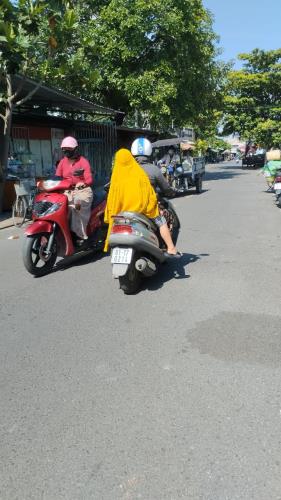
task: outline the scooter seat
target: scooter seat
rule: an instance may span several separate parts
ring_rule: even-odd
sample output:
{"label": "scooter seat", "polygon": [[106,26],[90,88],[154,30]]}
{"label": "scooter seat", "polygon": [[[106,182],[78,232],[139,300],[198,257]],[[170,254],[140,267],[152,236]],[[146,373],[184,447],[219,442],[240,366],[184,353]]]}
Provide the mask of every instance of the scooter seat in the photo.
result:
{"label": "scooter seat", "polygon": [[102,189],[94,192],[93,199],[91,207],[92,210],[102,203],[106,198],[107,193],[103,190]]}
{"label": "scooter seat", "polygon": [[133,218],[133,219],[137,220],[142,223],[149,227],[154,231],[156,232],[158,229],[157,225],[156,225],[152,219],[150,219],[142,214],[141,214],[134,212],[122,212],[122,215],[131,219]]}

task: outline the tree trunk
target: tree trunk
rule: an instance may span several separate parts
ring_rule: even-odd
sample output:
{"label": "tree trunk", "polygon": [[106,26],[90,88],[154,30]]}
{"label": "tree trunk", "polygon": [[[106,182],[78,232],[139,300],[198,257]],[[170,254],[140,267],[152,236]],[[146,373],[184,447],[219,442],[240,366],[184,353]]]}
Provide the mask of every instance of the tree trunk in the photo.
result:
{"label": "tree trunk", "polygon": [[0,142],[2,143],[2,147],[0,151],[0,213],[2,212],[3,206],[4,188],[8,162],[9,148],[10,136],[12,120],[12,105],[7,104],[5,115],[5,121],[0,119]]}

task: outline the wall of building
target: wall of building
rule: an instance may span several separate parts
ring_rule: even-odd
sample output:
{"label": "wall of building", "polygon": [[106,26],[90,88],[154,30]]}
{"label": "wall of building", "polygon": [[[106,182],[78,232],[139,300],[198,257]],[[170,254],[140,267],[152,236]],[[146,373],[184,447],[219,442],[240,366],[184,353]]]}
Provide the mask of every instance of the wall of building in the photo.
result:
{"label": "wall of building", "polygon": [[24,176],[38,176],[36,177],[51,175],[54,171],[55,164],[61,155],[59,146],[62,139],[65,135],[65,129],[47,126],[39,126],[31,125],[27,122],[25,125],[14,123],[12,127],[10,145],[10,156],[9,169],[10,173],[20,174]]}
{"label": "wall of building", "polygon": [[47,176],[54,173],[57,161],[61,158],[61,152],[60,145],[63,138],[67,135],[73,135],[78,139],[81,154],[88,158],[91,164],[95,177],[96,183],[100,184],[106,180],[110,175],[113,155],[117,148],[116,128],[114,123],[98,123],[82,122],[58,119],[54,117],[39,118],[37,117],[30,117],[23,119],[16,116],[13,122],[10,144],[9,174],[30,177],[35,177]]}
{"label": "wall of building", "polygon": [[65,135],[73,135],[77,138],[81,152],[90,161],[95,177],[95,182],[100,184],[106,181],[111,173],[112,162],[115,151],[122,147],[130,149],[133,141],[138,137],[145,136],[153,142],[158,138],[157,133],[151,131],[121,127],[116,128],[113,123],[83,122],[59,119],[52,117],[39,118],[33,116],[27,117],[15,116],[13,123],[10,145],[10,151],[12,159],[10,163],[10,174],[20,174],[26,176],[47,176],[54,173],[56,163],[61,157],[60,143]]}

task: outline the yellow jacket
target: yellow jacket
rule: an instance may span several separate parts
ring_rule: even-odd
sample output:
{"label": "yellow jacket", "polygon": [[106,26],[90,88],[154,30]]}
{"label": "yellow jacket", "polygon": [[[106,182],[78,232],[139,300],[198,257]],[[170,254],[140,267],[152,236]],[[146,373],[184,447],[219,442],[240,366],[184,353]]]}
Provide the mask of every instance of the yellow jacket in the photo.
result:
{"label": "yellow jacket", "polygon": [[112,216],[116,215],[123,211],[128,211],[140,213],[150,218],[156,218],[159,214],[157,199],[156,194],[147,175],[131,154],[129,150],[125,149],[121,149],[116,153],[107,201],[105,213],[105,222],[109,224],[108,232],[104,250],[108,250],[108,240],[113,222]]}

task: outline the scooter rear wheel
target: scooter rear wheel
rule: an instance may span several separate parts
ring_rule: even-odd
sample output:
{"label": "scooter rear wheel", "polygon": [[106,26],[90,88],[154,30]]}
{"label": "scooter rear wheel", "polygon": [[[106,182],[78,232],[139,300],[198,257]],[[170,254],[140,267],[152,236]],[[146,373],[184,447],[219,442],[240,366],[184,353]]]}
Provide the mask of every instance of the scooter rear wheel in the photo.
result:
{"label": "scooter rear wheel", "polygon": [[202,177],[200,176],[196,179],[195,184],[196,188],[196,192],[197,194],[201,194],[202,192],[202,188],[203,190],[202,185],[203,187]]}
{"label": "scooter rear wheel", "polygon": [[29,236],[25,238],[23,248],[23,259],[24,265],[27,271],[31,274],[37,277],[43,276],[51,271],[56,261],[57,257],[57,243],[55,238],[50,253],[48,256],[44,254],[51,234],[47,233],[48,234],[38,234],[33,236]]}
{"label": "scooter rear wheel", "polygon": [[140,272],[136,270],[135,264],[137,259],[138,258],[134,257],[125,275],[119,277],[119,281],[120,287],[123,291],[124,293],[128,295],[136,293],[139,289],[141,284],[141,281],[142,277]]}

